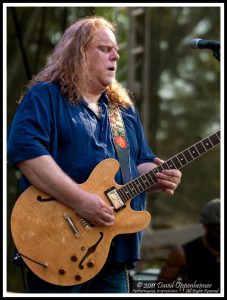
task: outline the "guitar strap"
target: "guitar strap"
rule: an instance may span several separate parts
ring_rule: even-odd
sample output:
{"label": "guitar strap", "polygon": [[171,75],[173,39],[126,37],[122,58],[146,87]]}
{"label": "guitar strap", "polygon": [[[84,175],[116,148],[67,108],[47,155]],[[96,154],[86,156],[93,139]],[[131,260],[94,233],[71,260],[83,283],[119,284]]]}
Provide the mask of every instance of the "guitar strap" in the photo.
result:
{"label": "guitar strap", "polygon": [[113,139],[118,158],[119,159],[120,167],[121,172],[123,181],[124,184],[130,181],[131,179],[130,159],[129,152],[129,146],[126,134],[126,132],[121,112],[118,105],[116,104],[110,104],[109,102],[108,107],[108,115],[111,127]]}

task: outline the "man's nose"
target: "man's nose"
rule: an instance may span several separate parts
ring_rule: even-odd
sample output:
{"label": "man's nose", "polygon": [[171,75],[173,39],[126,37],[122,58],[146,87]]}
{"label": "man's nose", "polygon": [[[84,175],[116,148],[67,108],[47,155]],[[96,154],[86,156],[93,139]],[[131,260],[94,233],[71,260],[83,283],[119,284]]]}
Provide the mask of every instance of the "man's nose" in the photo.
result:
{"label": "man's nose", "polygon": [[118,61],[120,57],[120,56],[116,50],[114,49],[112,49],[111,58],[113,60],[114,60]]}

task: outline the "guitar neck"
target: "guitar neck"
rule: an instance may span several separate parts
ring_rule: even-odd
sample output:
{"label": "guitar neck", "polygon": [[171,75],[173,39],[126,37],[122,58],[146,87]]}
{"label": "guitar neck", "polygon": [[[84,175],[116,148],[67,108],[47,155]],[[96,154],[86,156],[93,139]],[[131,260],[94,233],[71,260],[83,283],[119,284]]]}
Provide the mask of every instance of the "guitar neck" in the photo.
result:
{"label": "guitar neck", "polygon": [[217,132],[203,139],[174,156],[170,158],[162,164],[159,165],[153,169],[122,186],[118,191],[119,194],[124,201],[131,199],[145,191],[149,189],[157,183],[156,173],[161,171],[165,169],[180,169],[194,160],[207,152],[216,146],[220,143],[220,131]]}

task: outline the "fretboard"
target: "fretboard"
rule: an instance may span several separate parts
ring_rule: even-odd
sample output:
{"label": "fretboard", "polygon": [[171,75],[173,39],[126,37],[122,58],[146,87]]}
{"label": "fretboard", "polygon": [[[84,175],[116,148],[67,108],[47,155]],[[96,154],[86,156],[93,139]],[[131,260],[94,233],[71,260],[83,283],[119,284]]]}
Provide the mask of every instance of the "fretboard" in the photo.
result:
{"label": "fretboard", "polygon": [[174,156],[169,159],[148,172],[140,176],[126,184],[121,187],[118,192],[122,200],[126,201],[133,198],[138,195],[147,190],[157,183],[156,173],[161,171],[165,169],[180,169],[194,160],[207,152],[216,146],[220,143],[220,130],[215,133],[203,139]]}

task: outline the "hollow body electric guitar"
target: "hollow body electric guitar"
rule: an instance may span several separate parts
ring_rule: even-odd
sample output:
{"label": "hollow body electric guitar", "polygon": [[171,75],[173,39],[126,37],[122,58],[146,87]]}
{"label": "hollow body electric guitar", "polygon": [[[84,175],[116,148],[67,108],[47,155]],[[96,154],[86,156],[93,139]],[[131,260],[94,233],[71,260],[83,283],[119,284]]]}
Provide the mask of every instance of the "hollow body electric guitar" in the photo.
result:
{"label": "hollow body electric guitar", "polygon": [[124,185],[118,185],[114,179],[116,173],[119,167],[119,163],[114,159],[108,159],[104,160],[96,166],[85,183],[81,184],[81,188],[89,192],[99,195],[105,202],[114,207],[115,212],[115,224],[109,227],[101,226],[94,226],[84,219],[77,215],[75,211],[32,186],[25,190],[17,200],[13,209],[11,217],[11,230],[14,242],[20,255],[29,268],[38,276],[47,282],[59,285],[67,286],[80,284],[94,277],[102,268],[107,258],[111,242],[114,237],[119,234],[133,233],[144,229],[149,224],[151,217],[147,211],[134,211],[130,205],[130,200],[136,196],[150,188],[157,182],[156,173],[164,169],[180,169],[220,143],[220,130],[210,136],[203,139],[195,144],[169,159],[162,164]]}

